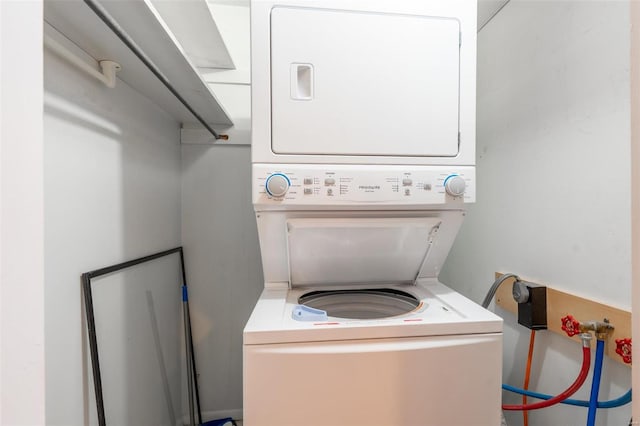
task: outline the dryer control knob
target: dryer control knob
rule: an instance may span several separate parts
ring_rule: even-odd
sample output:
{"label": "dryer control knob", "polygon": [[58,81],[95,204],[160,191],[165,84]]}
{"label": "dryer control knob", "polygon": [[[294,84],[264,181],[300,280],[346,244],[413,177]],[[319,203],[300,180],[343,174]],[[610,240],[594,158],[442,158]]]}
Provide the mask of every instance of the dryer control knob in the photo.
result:
{"label": "dryer control knob", "polygon": [[462,196],[465,192],[466,186],[466,182],[461,176],[457,175],[450,175],[445,179],[444,183],[444,187],[447,194],[457,197]]}
{"label": "dryer control knob", "polygon": [[274,173],[267,178],[265,186],[268,194],[274,197],[280,197],[284,196],[287,192],[290,186],[290,182],[289,178],[285,175],[281,173]]}

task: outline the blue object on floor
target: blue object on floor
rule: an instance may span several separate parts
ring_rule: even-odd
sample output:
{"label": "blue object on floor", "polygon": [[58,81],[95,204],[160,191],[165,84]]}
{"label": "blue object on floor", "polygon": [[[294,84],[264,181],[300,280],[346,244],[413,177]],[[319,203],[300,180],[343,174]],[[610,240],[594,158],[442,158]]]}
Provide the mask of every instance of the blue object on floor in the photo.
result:
{"label": "blue object on floor", "polygon": [[202,425],[200,426],[223,426],[229,423],[235,426],[236,424],[234,420],[230,417],[226,417],[228,418],[217,419],[202,423]]}

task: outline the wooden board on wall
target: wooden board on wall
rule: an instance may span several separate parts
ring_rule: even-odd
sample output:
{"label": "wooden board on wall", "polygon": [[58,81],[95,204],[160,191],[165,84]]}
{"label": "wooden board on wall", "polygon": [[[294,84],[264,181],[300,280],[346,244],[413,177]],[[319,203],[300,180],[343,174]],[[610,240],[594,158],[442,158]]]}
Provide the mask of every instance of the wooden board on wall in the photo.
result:
{"label": "wooden board on wall", "polygon": [[[614,328],[606,343],[605,353],[613,359],[631,367],[623,361],[622,357],[616,353],[616,339],[631,338],[631,313],[627,311],[564,292],[551,288],[547,286],[547,316],[548,330],[559,334],[580,343],[580,336],[569,337],[562,329],[561,318],[571,314],[576,320],[584,322],[591,321],[602,321],[606,318]],[[512,296],[513,277],[503,282],[497,291],[495,297],[497,305],[517,316],[517,304]],[[496,272],[496,278],[503,274]],[[539,283],[534,284],[543,285]]]}

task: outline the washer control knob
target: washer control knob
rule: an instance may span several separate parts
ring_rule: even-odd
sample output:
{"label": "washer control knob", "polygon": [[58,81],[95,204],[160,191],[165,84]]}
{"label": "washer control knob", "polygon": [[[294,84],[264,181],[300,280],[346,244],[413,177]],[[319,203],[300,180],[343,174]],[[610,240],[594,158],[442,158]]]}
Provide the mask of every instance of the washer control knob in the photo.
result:
{"label": "washer control knob", "polygon": [[280,197],[284,196],[287,192],[290,186],[290,182],[289,178],[285,175],[281,173],[274,173],[267,178],[265,186],[267,193],[273,197]]}
{"label": "washer control knob", "polygon": [[462,196],[465,192],[466,186],[466,182],[461,176],[457,175],[451,175],[446,178],[444,182],[444,186],[446,193],[452,196],[457,197]]}

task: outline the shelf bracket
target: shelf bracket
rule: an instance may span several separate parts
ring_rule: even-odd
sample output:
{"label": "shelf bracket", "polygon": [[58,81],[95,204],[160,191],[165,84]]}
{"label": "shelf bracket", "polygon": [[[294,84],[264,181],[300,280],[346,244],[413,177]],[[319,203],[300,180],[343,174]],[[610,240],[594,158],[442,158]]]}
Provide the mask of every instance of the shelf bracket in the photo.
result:
{"label": "shelf bracket", "polygon": [[105,84],[108,88],[115,88],[116,82],[116,74],[122,67],[116,62],[108,60],[104,60],[98,62],[102,71],[99,71],[48,35],[44,34],[44,45],[59,56],[86,73]]}

